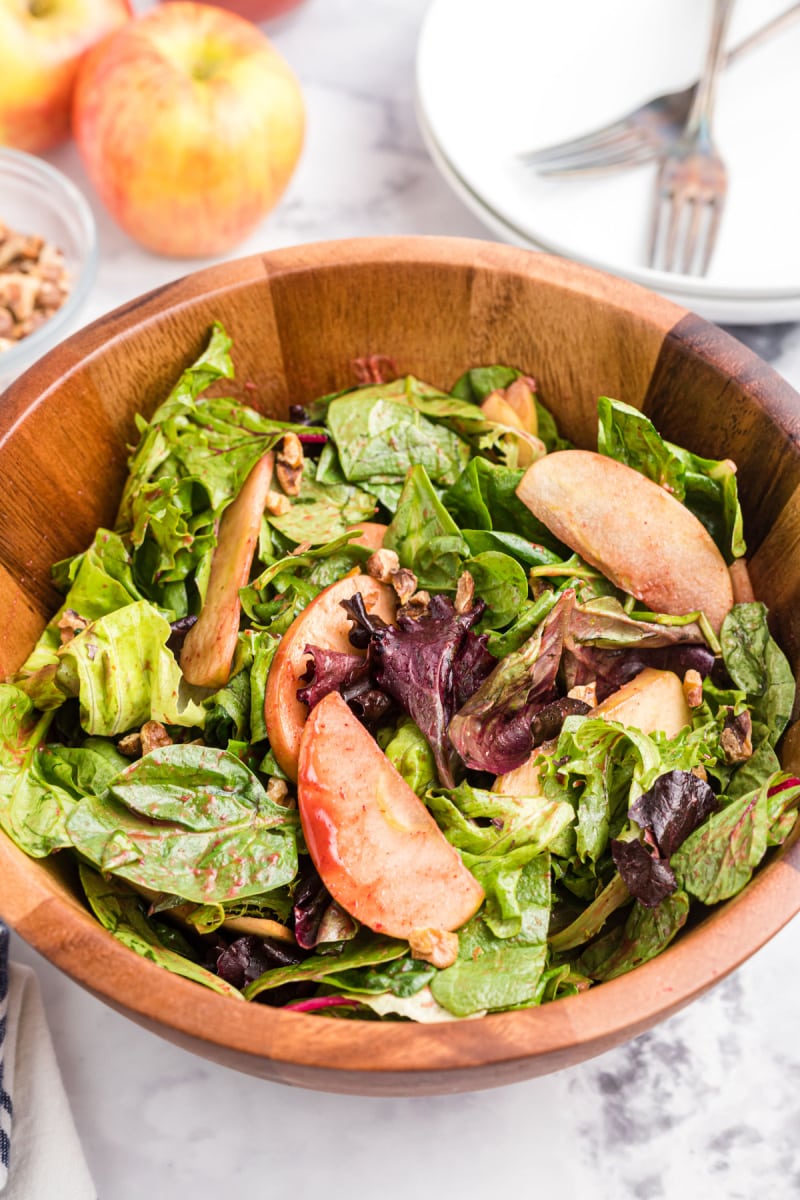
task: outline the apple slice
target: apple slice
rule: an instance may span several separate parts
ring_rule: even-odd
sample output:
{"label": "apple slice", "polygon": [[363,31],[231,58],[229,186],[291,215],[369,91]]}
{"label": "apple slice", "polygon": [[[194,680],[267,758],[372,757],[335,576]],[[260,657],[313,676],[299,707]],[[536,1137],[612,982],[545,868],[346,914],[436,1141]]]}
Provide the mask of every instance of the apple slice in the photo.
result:
{"label": "apple slice", "polygon": [[524,378],[520,377],[515,380],[505,389],[504,396],[506,403],[515,411],[521,422],[523,428],[533,435],[538,435],[538,416],[533,393],[529,384]]}
{"label": "apple slice", "polygon": [[308,662],[306,646],[310,645],[351,654],[364,653],[355,649],[348,639],[352,624],[341,604],[342,600],[349,599],[357,592],[361,593],[368,612],[375,613],[388,623],[394,622],[397,600],[393,589],[364,574],[356,574],[344,578],[324,589],[295,619],[283,636],[270,668],[265,695],[265,722],[270,745],[281,768],[291,779],[296,780],[301,735],[309,710],[296,695]]}
{"label": "apple slice", "polygon": [[298,777],[298,806],[307,847],[321,878],[333,897],[350,915],[373,930],[397,938],[410,938],[416,931],[430,929],[455,931],[475,914],[485,894],[423,804],[337,693],[330,693],[310,713],[301,738]]}
{"label": "apple slice", "polygon": [[359,530],[359,537],[352,539],[352,544],[362,545],[373,551],[382,548],[385,534],[388,526],[379,522],[367,521],[357,523],[348,527],[348,531]]}
{"label": "apple slice", "polygon": [[[503,396],[501,392],[495,390],[481,403],[480,408],[487,420],[501,424],[524,433],[529,433],[516,409]],[[518,463],[520,467],[526,467],[534,461],[535,453],[530,441],[521,438],[516,440],[518,448]]]}
{"label": "apple slice", "polygon": [[[639,730],[647,734],[662,730],[669,738],[675,737],[683,728],[691,725],[691,714],[680,679],[674,672],[647,668],[606,698],[603,702],[588,713],[588,717],[602,717]],[[534,796],[539,794],[539,766],[534,762],[542,753],[552,753],[557,743],[552,741],[535,748],[527,761],[517,768],[496,779],[492,790],[501,794],[519,796]]]}
{"label": "apple slice", "polygon": [[642,731],[647,734],[660,731],[672,739],[684,728],[691,725],[692,718],[681,680],[674,672],[647,668],[610,695],[587,715],[592,717],[599,716]]}
{"label": "apple slice", "polygon": [[238,495],[225,511],[220,522],[217,545],[213,554],[207,593],[200,615],[184,641],[180,662],[183,673],[189,683],[200,687],[219,688],[227,682],[239,632],[240,614],[239,590],[247,584],[273,471],[273,455],[271,451],[262,457],[252,469]]}
{"label": "apple slice", "polygon": [[703,610],[716,633],[734,602],[731,580],[724,560],[709,533],[693,513],[661,487],[622,462],[593,452],[569,450],[550,454],[532,463],[518,486],[517,495],[556,536],[625,591],[647,604],[654,611],[678,615]]}

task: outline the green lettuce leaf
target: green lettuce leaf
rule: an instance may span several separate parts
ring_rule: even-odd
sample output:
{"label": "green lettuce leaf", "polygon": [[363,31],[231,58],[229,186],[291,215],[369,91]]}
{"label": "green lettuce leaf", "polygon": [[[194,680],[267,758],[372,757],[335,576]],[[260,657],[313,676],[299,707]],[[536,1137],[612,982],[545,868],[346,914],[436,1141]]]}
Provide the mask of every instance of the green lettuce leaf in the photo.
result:
{"label": "green lettuce leaf", "polygon": [[147,601],[139,601],[96,620],[61,649],[58,679],[67,694],[79,697],[82,728],[89,734],[111,736],[140,726],[149,719],[167,724],[202,727],[207,713],[187,692],[179,666],[166,644],[171,632],[169,622]]}
{"label": "green lettuce leaf", "polygon": [[562,800],[549,800],[540,795],[513,796],[477,788],[464,781],[455,789],[431,789],[425,796],[425,803],[449,841],[459,850],[474,855],[494,857],[506,855],[520,847],[532,847],[532,853],[539,854],[562,841],[564,832],[571,827],[576,817],[572,804]]}
{"label": "green lettuce leaf", "polygon": [[52,711],[43,715],[35,710],[31,701],[22,691],[10,684],[0,684],[0,825],[17,846],[31,856],[39,858],[71,844],[67,829],[67,821],[75,806],[74,794],[61,786],[41,769],[41,757],[44,740],[53,718]]}
{"label": "green lettuce leaf", "polygon": [[242,1000],[243,996],[239,990],[166,944],[170,936],[167,926],[160,927],[146,917],[142,900],[117,880],[105,877],[81,862],[79,868],[81,883],[92,911],[103,926],[121,942],[136,953],[173,973],[197,982],[223,995]]}
{"label": "green lettuce leaf", "polygon": [[728,460],[719,461],[702,458],[663,439],[648,418],[635,408],[607,397],[598,399],[598,448],[601,453],[625,463],[665,488],[692,511],[704,525],[729,563],[745,553],[742,514],[738,499],[735,465]]}
{"label": "green lettuce leaf", "polygon": [[268,892],[291,881],[297,873],[296,814],[272,802],[256,776],[234,755],[209,747],[188,744],[167,746],[144,756],[112,780],[103,798],[88,797],[80,802],[67,823],[70,838],[81,854],[102,871],[116,874],[138,885],[200,903],[217,903]]}
{"label": "green lettuce leaf", "polygon": [[387,757],[418,796],[422,797],[430,787],[434,786],[438,779],[434,756],[428,741],[411,718],[405,716],[400,718],[395,728],[379,735],[378,739]]}
{"label": "green lettuce leaf", "polygon": [[790,719],[796,688],[793,674],[787,659],[769,633],[766,606],[760,603],[736,604],[723,621],[720,638],[725,666],[736,687],[743,691],[754,721],[765,725],[772,747],[776,744]]}

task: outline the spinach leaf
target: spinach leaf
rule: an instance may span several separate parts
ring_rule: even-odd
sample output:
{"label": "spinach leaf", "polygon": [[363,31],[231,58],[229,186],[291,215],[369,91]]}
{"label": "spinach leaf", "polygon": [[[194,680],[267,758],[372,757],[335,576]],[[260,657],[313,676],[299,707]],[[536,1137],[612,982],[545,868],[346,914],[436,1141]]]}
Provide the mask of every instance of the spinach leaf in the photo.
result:
{"label": "spinach leaf", "polygon": [[437,783],[437,773],[434,755],[427,739],[412,719],[405,716],[400,718],[394,730],[389,730],[387,735],[379,735],[378,739],[386,755],[415,793],[419,796],[424,796],[425,792]]}
{"label": "spinach leaf", "polygon": [[71,844],[65,824],[75,805],[74,794],[47,777],[40,767],[40,749],[53,718],[52,712],[43,715],[35,710],[30,698],[11,684],[0,684],[0,825],[16,845],[33,857],[45,857],[53,851]]}
{"label": "spinach leaf", "polygon": [[372,517],[377,509],[373,496],[351,484],[343,483],[322,483],[304,474],[300,493],[292,502],[292,506],[286,514],[269,518],[272,525],[291,541],[299,544],[309,542],[313,545],[326,544],[343,535],[350,526]]}
{"label": "spinach leaf", "polygon": [[81,801],[68,820],[69,837],[82,855],[100,869],[159,892],[167,892],[198,903],[215,903],[267,892],[291,881],[297,872],[296,815],[271,801],[256,776],[234,755],[207,746],[173,745],[151,752],[117,775],[102,798],[88,797]]}
{"label": "spinach leaf", "polygon": [[88,734],[111,736],[142,725],[148,719],[176,725],[203,727],[206,711],[190,697],[176,660],[166,645],[172,631],[167,620],[147,601],[138,601],[98,619],[65,645],[60,652],[58,679],[66,694],[79,696],[81,725]]}
{"label": "spinach leaf", "polygon": [[549,565],[558,560],[554,553],[537,544],[530,542],[516,534],[493,530],[477,529],[479,530],[463,529],[462,534],[472,554],[477,555],[487,552],[500,552],[510,556],[525,567],[534,567],[544,565]]}
{"label": "spinach leaf", "polygon": [[480,623],[479,629],[501,629],[508,625],[518,613],[528,594],[528,581],[524,570],[514,558],[495,550],[489,550],[465,560],[464,567],[472,575],[475,587],[475,595],[486,603],[487,609]]}
{"label": "spinach leaf", "polygon": [[606,981],[620,976],[650,960],[666,948],[686,922],[689,910],[689,899],[684,891],[676,891],[654,908],[648,908],[636,901],[633,906],[625,924],[605,935],[586,949],[576,963],[578,971],[597,981]]}
{"label": "spinach leaf", "polygon": [[245,987],[245,998],[251,1000],[263,992],[286,984],[308,981],[324,981],[328,975],[337,975],[342,971],[388,963],[408,954],[408,946],[406,942],[375,935],[370,931],[362,930],[355,939],[347,943],[339,954],[312,955],[297,965],[270,969]]}
{"label": "spinach leaf", "polygon": [[457,480],[442,496],[442,503],[462,528],[492,530],[511,534],[566,555],[567,551],[548,529],[517,496],[516,489],[524,473],[523,469],[514,469],[493,463],[485,458],[477,456],[472,458]]}
{"label": "spinach leaf", "polygon": [[705,904],[713,904],[737,894],[749,881],[755,868],[761,861],[769,845],[781,844],[794,825],[797,804],[800,800],[800,784],[794,777],[778,774],[757,789],[729,802],[695,831],[672,856],[671,863],[679,883],[685,890]]}
{"label": "spinach leaf", "polygon": [[526,601],[521,605],[516,620],[503,632],[493,632],[488,635],[487,649],[496,657],[501,659],[510,654],[516,653],[532,635],[554,606],[559,598],[557,592],[544,591],[533,601]]}
{"label": "spinach leaf", "polygon": [[86,795],[102,796],[111,780],[130,765],[130,760],[120,754],[113,743],[103,738],[89,737],[80,747],[71,747],[55,744],[41,745],[37,766],[43,779],[63,789],[77,800]]}
{"label": "spinach leaf", "polygon": [[207,712],[204,734],[205,742],[224,748],[233,739],[250,743],[259,742],[267,737],[264,716],[264,701],[267,676],[271,662],[280,640],[267,632],[245,629],[239,635],[228,683],[203,702]]}
{"label": "spinach leaf", "polygon": [[766,726],[770,742],[774,747],[790,719],[795,694],[795,680],[787,659],[770,635],[767,622],[767,609],[762,603],[736,604],[723,621],[720,639],[725,666],[735,685],[745,693],[753,718]]}
{"label": "spinach leaf", "polygon": [[172,972],[206,986],[223,995],[243,1000],[242,992],[172,947],[172,940],[177,931],[147,919],[141,899],[126,886],[111,878],[107,878],[83,863],[79,863],[80,879],[90,907],[102,925],[127,947],[143,957]]}
{"label": "spinach leaf", "polygon": [[598,448],[601,453],[625,463],[667,489],[693,512],[704,525],[729,563],[745,553],[742,516],[738,498],[735,465],[731,462],[705,459],[662,439],[650,420],[635,408],[607,397],[598,399]]}
{"label": "spinach leaf", "polygon": [[383,964],[337,971],[326,976],[326,986],[354,993],[375,995],[388,992],[395,996],[406,998],[414,995],[427,986],[436,974],[436,968],[424,961],[415,959],[408,955]]}
{"label": "spinach leaf", "polygon": [[362,393],[356,392],[334,399],[328,409],[328,429],[336,444],[343,472],[350,482],[400,483],[413,465],[423,466],[432,481],[443,486],[453,483],[470,458],[469,445],[444,426],[430,421],[403,400],[389,399],[379,396],[371,400]]}
{"label": "spinach leaf", "polygon": [[384,546],[397,552],[402,566],[411,569],[417,577],[419,588],[441,591],[454,591],[462,566],[462,560],[469,556],[469,549],[459,529],[438,499],[424,466],[416,465],[409,471],[395,515],[384,537]]}

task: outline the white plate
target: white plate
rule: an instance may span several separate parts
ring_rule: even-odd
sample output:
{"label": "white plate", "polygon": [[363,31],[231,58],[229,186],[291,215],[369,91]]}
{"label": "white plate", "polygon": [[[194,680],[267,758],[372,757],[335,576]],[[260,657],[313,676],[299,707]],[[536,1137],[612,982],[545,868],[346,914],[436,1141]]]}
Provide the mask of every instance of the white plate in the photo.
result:
{"label": "white plate", "polygon": [[[739,60],[720,81],[716,138],[729,166],[729,198],[711,270],[705,279],[652,271],[642,265],[654,165],[578,181],[548,181],[518,163],[518,152],[577,134],[620,115],[652,95],[686,85],[698,72],[707,34],[709,6],[692,0],[605,0],[601,6],[592,0],[492,0],[434,0],[427,14],[417,50],[417,102],[423,136],[445,177],[475,212],[503,238],[583,261],[640,282],[715,320],[758,322],[800,319],[800,244],[797,197],[800,192],[800,156],[795,151],[800,110],[800,23]],[[786,7],[788,0],[739,0],[730,39],[734,42]]]}

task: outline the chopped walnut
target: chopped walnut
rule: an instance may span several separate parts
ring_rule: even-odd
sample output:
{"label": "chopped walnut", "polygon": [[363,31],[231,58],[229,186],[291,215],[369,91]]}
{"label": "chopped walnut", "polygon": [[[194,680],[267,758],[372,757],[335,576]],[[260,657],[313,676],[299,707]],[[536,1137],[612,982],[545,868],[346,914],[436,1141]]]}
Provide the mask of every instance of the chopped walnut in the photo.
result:
{"label": "chopped walnut", "polygon": [[568,698],[578,700],[588,705],[592,708],[597,706],[597,685],[596,681],[583,685],[576,685],[567,692]]}
{"label": "chopped walnut", "polygon": [[397,595],[401,605],[405,605],[409,601],[416,591],[417,587],[417,578],[413,572],[406,568],[401,568],[391,574],[391,583]]}
{"label": "chopped walnut", "polygon": [[437,929],[429,928],[412,931],[408,939],[411,952],[413,958],[429,962],[434,966],[441,969],[451,966],[457,959],[459,945],[457,934]]}
{"label": "chopped walnut", "polygon": [[683,690],[687,705],[691,708],[697,707],[703,702],[703,679],[699,672],[695,669],[690,668],[685,672],[683,680]]}
{"label": "chopped walnut", "polygon": [[60,631],[61,644],[64,645],[71,641],[77,634],[88,626],[89,622],[74,610],[68,608],[62,615],[57,624]]}
{"label": "chopped walnut", "polygon": [[414,593],[410,598],[398,611],[398,613],[411,618],[417,619],[425,614],[430,604],[430,595],[427,591],[421,590]]}
{"label": "chopped walnut", "polygon": [[304,462],[303,447],[298,436],[293,433],[287,433],[282,440],[280,447],[276,455],[276,463],[275,470],[278,481],[285,495],[290,496],[299,495],[302,484]]}
{"label": "chopped walnut", "polygon": [[276,777],[270,777],[266,790],[268,798],[275,803],[287,807],[289,806],[288,796],[289,790],[286,782]]}
{"label": "chopped walnut", "polygon": [[400,569],[399,557],[395,551],[382,548],[375,551],[368,559],[366,565],[367,574],[381,583],[391,583],[395,575],[399,573]]}
{"label": "chopped walnut", "polygon": [[727,763],[736,763],[744,761],[752,756],[753,750],[751,738],[752,728],[751,716],[747,709],[735,716],[730,708],[725,718],[724,726],[720,737],[720,741]]}
{"label": "chopped walnut", "polygon": [[462,614],[469,612],[473,608],[474,593],[475,587],[473,578],[469,571],[464,571],[458,579],[454,606],[457,613]]}
{"label": "chopped walnut", "polygon": [[62,253],[39,236],[16,233],[0,222],[0,352],[8,349],[38,328],[63,304],[70,290],[69,276]]}
{"label": "chopped walnut", "polygon": [[140,732],[136,731],[123,736],[117,743],[117,750],[126,757],[131,758],[137,758],[141,756],[142,752],[142,741]]}
{"label": "chopped walnut", "polygon": [[141,741],[141,750],[143,755],[149,753],[155,749],[173,744],[172,739],[163,725],[159,722],[153,720],[145,722],[140,731]]}
{"label": "chopped walnut", "polygon": [[691,768],[691,773],[704,782],[708,782],[708,777],[706,769],[702,764],[698,764]]}
{"label": "chopped walnut", "polygon": [[270,490],[266,496],[265,511],[274,516],[279,516],[283,515],[291,509],[291,502],[286,495]]}

